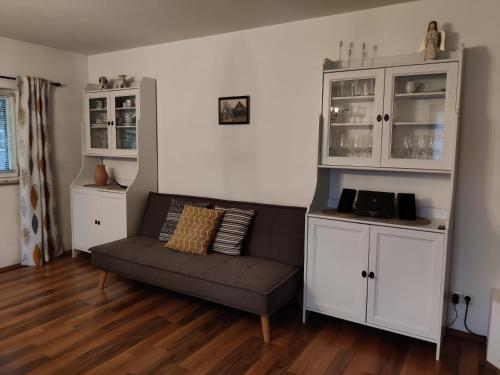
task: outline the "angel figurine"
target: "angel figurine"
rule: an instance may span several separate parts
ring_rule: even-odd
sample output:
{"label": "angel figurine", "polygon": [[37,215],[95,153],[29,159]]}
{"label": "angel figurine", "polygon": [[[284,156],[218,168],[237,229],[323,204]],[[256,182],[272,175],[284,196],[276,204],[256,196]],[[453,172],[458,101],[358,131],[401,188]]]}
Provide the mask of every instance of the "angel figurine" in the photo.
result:
{"label": "angel figurine", "polygon": [[419,51],[420,52],[424,51],[424,60],[433,60],[437,58],[438,50],[445,51],[445,31],[438,31],[437,21],[431,21],[428,25],[427,33],[421,43]]}

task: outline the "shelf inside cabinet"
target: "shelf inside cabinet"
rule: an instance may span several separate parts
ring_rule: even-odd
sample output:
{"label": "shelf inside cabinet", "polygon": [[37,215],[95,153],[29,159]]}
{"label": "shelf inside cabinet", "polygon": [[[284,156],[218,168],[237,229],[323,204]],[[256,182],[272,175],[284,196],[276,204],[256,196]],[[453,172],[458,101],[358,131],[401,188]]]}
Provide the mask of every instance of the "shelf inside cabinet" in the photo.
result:
{"label": "shelf inside cabinet", "polygon": [[332,126],[372,126],[373,124],[374,123],[363,122],[359,122],[341,123],[333,123],[333,122],[329,125]]}
{"label": "shelf inside cabinet", "polygon": [[445,98],[446,96],[446,92],[444,91],[438,91],[434,92],[426,92],[406,93],[396,93],[395,96],[396,98],[415,99],[437,98]]}
{"label": "shelf inside cabinet", "polygon": [[134,128],[135,130],[136,126],[137,125],[116,125],[116,128]]}
{"label": "shelf inside cabinet", "polygon": [[441,126],[445,125],[443,123],[427,122],[394,122],[394,125],[397,126]]}
{"label": "shelf inside cabinet", "polygon": [[118,107],[114,109],[118,110],[134,110],[137,108],[135,107]]}
{"label": "shelf inside cabinet", "polygon": [[109,126],[105,124],[91,124],[91,126],[90,124],[91,128],[102,129],[106,128]]}
{"label": "shelf inside cabinet", "polygon": [[375,98],[375,96],[373,95],[366,95],[362,96],[333,96],[331,97],[332,101],[337,100],[362,100],[366,101],[367,100],[371,100]]}
{"label": "shelf inside cabinet", "polygon": [[100,112],[107,111],[107,109],[105,108],[90,108],[89,111],[94,112]]}

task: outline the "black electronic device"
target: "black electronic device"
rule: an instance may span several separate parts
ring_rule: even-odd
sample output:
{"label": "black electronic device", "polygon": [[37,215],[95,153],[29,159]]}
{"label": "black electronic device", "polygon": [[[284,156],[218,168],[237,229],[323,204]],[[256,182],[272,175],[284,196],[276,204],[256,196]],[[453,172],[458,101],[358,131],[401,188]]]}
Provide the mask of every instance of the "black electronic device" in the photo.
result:
{"label": "black electronic device", "polygon": [[415,194],[407,193],[398,193],[397,199],[398,207],[398,218],[402,220],[416,220],[416,211]]}
{"label": "black electronic device", "polygon": [[341,196],[338,205],[337,210],[338,212],[347,213],[352,213],[353,211],[354,202],[356,195],[357,191],[353,189],[351,189],[343,188]]}
{"label": "black electronic device", "polygon": [[395,194],[388,192],[381,192],[360,190],[358,194],[355,213],[361,216],[366,216],[386,218],[390,219],[394,217],[395,198]]}

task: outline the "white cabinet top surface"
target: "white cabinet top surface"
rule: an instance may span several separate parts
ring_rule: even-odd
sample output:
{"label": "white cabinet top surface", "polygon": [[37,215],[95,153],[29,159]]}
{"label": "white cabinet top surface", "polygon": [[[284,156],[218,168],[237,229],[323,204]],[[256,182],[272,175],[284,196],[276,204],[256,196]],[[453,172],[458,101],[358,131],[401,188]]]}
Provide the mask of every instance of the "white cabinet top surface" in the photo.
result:
{"label": "white cabinet top surface", "polygon": [[[362,224],[383,226],[415,230],[445,234],[448,229],[448,221],[441,219],[430,219],[418,218],[414,221],[409,220],[391,219],[387,219],[381,218],[360,216],[352,213],[341,213],[334,209],[328,209],[326,210],[313,212],[309,212],[308,216],[318,218],[357,223]],[[446,229],[439,229],[440,226],[444,226]]]}

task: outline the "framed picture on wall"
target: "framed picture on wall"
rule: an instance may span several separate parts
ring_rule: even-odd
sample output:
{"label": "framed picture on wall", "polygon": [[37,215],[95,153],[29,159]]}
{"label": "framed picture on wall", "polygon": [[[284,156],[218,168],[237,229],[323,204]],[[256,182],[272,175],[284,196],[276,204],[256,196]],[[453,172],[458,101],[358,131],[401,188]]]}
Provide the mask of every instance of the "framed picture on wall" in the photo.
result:
{"label": "framed picture on wall", "polygon": [[235,96],[233,97],[220,97],[218,101],[219,125],[245,124],[249,124],[250,120],[250,96]]}

